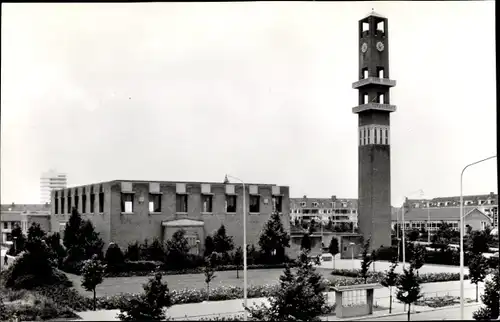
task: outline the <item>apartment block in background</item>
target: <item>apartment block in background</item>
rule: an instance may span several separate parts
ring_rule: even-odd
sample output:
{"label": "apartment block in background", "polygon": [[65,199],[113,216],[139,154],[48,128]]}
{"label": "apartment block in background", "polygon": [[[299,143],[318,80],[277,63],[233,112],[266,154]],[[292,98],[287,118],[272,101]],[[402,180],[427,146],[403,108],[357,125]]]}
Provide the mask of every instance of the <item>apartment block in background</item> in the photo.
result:
{"label": "apartment block in background", "polygon": [[67,187],[67,176],[63,173],[59,173],[52,169],[48,171],[41,174],[40,181],[40,196],[42,204],[50,203],[51,199],[51,194],[52,190],[63,189]]}

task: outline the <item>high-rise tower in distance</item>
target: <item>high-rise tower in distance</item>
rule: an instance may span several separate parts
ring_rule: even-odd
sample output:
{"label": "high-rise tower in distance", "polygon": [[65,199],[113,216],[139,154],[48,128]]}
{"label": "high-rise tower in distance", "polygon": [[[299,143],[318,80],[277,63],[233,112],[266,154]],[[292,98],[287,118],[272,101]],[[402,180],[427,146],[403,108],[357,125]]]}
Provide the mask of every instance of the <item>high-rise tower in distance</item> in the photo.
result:
{"label": "high-rise tower in distance", "polygon": [[63,173],[59,173],[52,169],[48,171],[41,174],[40,181],[40,200],[42,204],[50,203],[51,199],[51,191],[55,189],[63,189],[67,187],[67,176]]}
{"label": "high-rise tower in distance", "polygon": [[390,104],[390,96],[389,89],[395,86],[396,82],[390,79],[389,66],[389,52],[388,19],[372,11],[369,15],[359,21],[359,60],[358,81],[354,82],[352,86],[359,91],[359,105],[353,108],[353,112],[359,115],[359,131],[358,196],[358,227],[365,240],[371,237],[371,249],[376,249],[382,246],[391,246],[391,216],[390,137],[390,113],[396,111],[396,106]]}

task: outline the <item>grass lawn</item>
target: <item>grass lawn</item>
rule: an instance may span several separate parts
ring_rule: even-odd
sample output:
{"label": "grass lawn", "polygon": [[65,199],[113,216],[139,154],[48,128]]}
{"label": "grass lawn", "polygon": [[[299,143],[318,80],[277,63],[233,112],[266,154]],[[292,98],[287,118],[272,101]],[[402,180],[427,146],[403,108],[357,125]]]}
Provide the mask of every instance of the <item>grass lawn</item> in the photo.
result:
{"label": "grass lawn", "polygon": [[[121,293],[139,293],[143,291],[142,285],[145,284],[150,277],[146,276],[136,277],[112,277],[104,279],[103,283],[98,286],[96,292],[98,296],[113,295]],[[169,290],[192,289],[199,289],[207,287],[204,281],[205,278],[203,274],[184,274],[182,275],[164,275],[163,280],[168,282]],[[255,269],[247,271],[248,285],[254,285],[277,284],[279,281],[279,276],[283,274],[283,269]],[[239,286],[243,287],[243,274],[241,270],[239,273],[239,279],[236,278],[236,271],[220,271],[215,273],[216,277],[211,283],[211,288],[221,286]],[[82,294],[90,297],[93,294],[84,290],[81,286],[81,277],[71,274],[67,274],[70,280],[74,283],[74,287]],[[317,271],[329,280],[340,279],[345,279],[348,277],[336,277],[331,275],[331,270],[318,268]]]}

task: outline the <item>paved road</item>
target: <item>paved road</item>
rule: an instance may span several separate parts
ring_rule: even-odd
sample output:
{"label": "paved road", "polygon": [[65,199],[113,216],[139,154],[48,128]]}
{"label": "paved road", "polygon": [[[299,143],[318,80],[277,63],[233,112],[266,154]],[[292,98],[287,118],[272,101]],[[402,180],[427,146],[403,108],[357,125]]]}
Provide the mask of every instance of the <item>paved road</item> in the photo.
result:
{"label": "paved road", "polygon": [[[460,307],[453,307],[451,308],[446,308],[442,309],[423,312],[419,313],[415,313],[410,316],[411,321],[453,320],[460,320]],[[397,316],[378,317],[372,317],[368,320],[373,321],[407,321],[407,315],[395,315]],[[480,308],[480,303],[475,305],[467,306],[464,307],[464,320],[473,320],[472,313]]]}

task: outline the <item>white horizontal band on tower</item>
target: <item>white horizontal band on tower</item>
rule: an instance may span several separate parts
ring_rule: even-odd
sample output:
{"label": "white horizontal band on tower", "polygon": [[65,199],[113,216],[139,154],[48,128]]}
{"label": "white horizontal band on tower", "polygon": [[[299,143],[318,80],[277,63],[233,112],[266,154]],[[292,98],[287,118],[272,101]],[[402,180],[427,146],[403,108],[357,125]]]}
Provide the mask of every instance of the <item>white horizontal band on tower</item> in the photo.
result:
{"label": "white horizontal band on tower", "polygon": [[372,124],[370,125],[360,126],[358,131],[359,137],[359,146],[378,144],[376,145],[390,145],[390,126]]}

